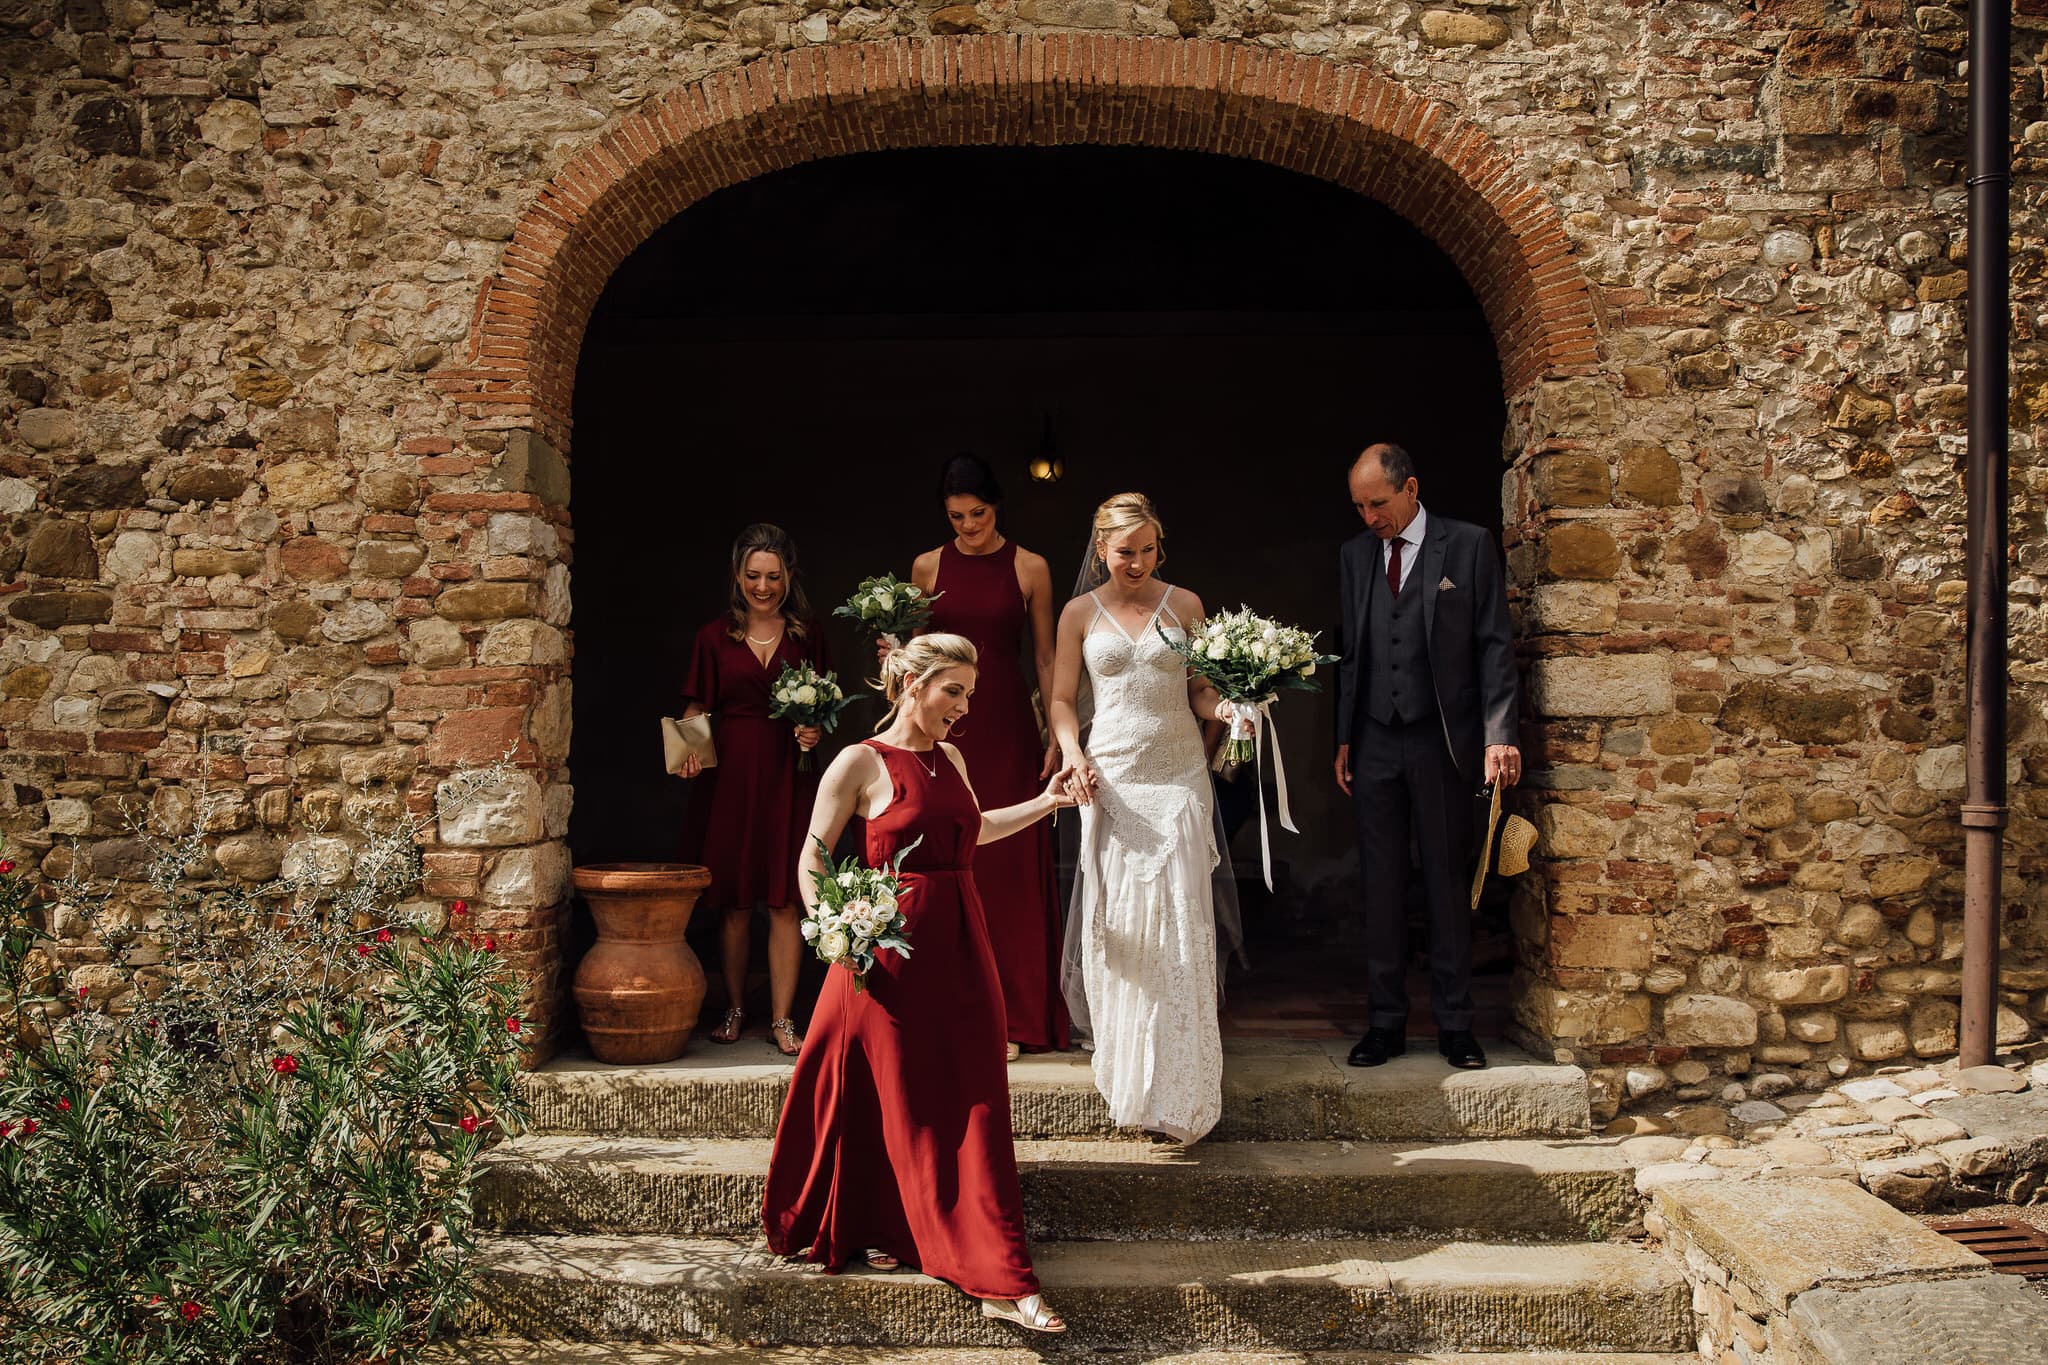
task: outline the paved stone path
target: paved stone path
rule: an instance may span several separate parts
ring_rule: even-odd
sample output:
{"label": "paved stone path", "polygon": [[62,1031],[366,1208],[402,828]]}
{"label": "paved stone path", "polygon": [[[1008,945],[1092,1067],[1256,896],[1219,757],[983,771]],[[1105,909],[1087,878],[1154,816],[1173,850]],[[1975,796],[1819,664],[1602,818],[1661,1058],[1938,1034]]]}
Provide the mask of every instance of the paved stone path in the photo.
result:
{"label": "paved stone path", "polygon": [[1838,1082],[1819,1092],[1798,1091],[1789,1076],[1765,1072],[1728,1087],[1713,1101],[1625,1114],[1606,1126],[1607,1134],[1626,1137],[1621,1150],[1640,1165],[1637,1189],[1646,1194],[1672,1181],[1792,1174],[1849,1178],[1895,1206],[1912,1211],[2039,1198],[2048,1176],[2048,1046],[2038,1045],[2006,1056],[1999,1065],[1963,1070],[1950,1062],[1880,1069],[1877,1074]]}

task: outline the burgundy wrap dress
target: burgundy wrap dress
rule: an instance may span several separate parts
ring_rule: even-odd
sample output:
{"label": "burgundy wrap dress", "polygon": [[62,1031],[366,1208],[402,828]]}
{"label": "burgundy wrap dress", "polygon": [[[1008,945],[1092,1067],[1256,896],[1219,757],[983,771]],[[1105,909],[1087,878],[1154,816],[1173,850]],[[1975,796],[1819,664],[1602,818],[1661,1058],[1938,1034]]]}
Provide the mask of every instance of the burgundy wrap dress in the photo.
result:
{"label": "burgundy wrap dress", "polygon": [[793,720],[770,718],[771,688],[785,665],[808,662],[821,673],[829,668],[819,631],[812,625],[800,641],[786,628],[770,661],[764,666],[744,640],[733,640],[730,617],[708,622],[697,634],[683,696],[712,712],[718,764],[695,779],[684,821],[681,857],[709,868],[713,880],[699,902],[700,911],[800,905],[797,862],[816,798],[818,774],[798,772]]}

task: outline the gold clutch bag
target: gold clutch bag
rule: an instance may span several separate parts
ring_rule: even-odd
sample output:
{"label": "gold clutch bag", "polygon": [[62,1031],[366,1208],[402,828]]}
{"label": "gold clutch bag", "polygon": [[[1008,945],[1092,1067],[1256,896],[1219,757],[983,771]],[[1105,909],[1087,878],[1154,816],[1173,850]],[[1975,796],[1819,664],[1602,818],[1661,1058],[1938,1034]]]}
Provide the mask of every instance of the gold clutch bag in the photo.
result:
{"label": "gold clutch bag", "polygon": [[707,769],[717,766],[717,757],[713,739],[710,715],[706,713],[686,718],[663,717],[661,721],[665,769],[670,774],[679,773],[686,757],[695,756],[702,767]]}

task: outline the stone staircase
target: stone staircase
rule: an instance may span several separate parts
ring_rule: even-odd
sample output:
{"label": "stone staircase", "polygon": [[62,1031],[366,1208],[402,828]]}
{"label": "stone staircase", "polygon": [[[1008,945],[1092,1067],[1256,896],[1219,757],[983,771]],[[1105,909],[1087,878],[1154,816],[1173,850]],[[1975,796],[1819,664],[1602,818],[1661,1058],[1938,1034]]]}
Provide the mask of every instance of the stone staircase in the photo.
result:
{"label": "stone staircase", "polygon": [[1259,1359],[1259,1353],[1342,1353],[1345,1360],[1675,1362],[1694,1345],[1690,1290],[1673,1260],[1614,1239],[1641,1216],[1630,1165],[1612,1141],[1589,1138],[1584,1075],[1504,1052],[1486,1072],[1451,1072],[1432,1056],[1411,1056],[1374,1071],[1345,1067],[1339,1042],[1241,1042],[1229,1047],[1224,1125],[1189,1152],[1112,1129],[1081,1055],[1028,1057],[1010,1067],[1026,1216],[1046,1296],[1074,1326],[1065,1338],[1039,1338],[980,1318],[975,1302],[926,1276],[855,1271],[829,1277],[770,1256],[757,1235],[764,1171],[788,1067],[748,1047],[700,1050],[666,1067],[612,1068],[566,1059],[523,1079],[534,1130],[495,1151],[480,1191],[482,1294],[450,1359],[522,1365],[544,1361],[1007,1361],[1083,1352],[1092,1360]]}

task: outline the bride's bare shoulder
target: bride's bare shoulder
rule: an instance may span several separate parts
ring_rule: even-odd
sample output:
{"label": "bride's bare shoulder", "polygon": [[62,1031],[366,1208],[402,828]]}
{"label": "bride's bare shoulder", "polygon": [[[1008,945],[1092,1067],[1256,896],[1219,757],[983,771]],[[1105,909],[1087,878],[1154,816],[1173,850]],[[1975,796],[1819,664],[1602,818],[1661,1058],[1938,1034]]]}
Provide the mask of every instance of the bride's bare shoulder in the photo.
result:
{"label": "bride's bare shoulder", "polygon": [[1189,589],[1176,585],[1169,588],[1168,608],[1184,622],[1195,620],[1205,615],[1205,611],[1201,598]]}

